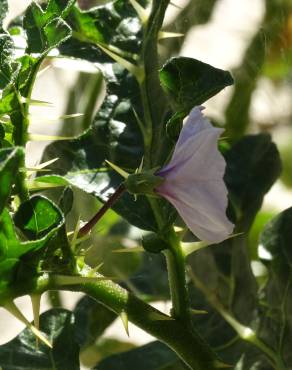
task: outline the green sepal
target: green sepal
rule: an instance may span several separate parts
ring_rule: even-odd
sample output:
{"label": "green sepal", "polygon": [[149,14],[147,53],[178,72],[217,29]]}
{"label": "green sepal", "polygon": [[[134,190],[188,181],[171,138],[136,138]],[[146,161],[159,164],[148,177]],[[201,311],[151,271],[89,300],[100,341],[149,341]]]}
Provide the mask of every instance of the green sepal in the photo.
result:
{"label": "green sepal", "polygon": [[154,196],[158,196],[155,192],[155,188],[161,184],[165,180],[161,177],[153,174],[154,170],[150,170],[145,172],[139,173],[130,174],[124,182],[124,184],[129,193],[134,194],[145,194]]}

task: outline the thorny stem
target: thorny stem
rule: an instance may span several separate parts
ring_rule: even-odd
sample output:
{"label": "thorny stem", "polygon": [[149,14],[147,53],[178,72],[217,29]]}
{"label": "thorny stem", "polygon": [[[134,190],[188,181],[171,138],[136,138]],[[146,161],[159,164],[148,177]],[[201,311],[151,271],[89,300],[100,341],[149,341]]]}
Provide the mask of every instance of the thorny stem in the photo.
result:
{"label": "thorny stem", "polygon": [[111,208],[115,202],[119,199],[126,190],[124,184],[122,183],[107,201],[92,218],[89,222],[88,222],[80,229],[78,234],[78,238],[82,237],[89,233],[96,224],[109,208]]}
{"label": "thorny stem", "polygon": [[[32,73],[28,80],[27,84],[21,92],[22,96],[17,92],[15,92],[18,100],[18,105],[19,109],[11,115],[11,121],[14,126],[13,137],[15,145],[25,147],[28,139],[29,113],[29,102],[31,98],[32,91],[35,80],[36,79],[38,70],[42,62],[41,58],[36,64]],[[16,185],[17,191],[22,202],[29,199],[29,192],[26,183],[26,170],[22,171],[17,174]],[[21,165],[25,170],[25,162]],[[25,98],[25,102],[22,102],[21,98]]]}
{"label": "thorny stem", "polygon": [[181,247],[180,242],[173,229],[169,232],[169,249],[165,250],[164,253],[166,257],[168,274],[169,284],[172,302],[173,306],[172,311],[172,316],[190,326],[191,328],[191,320],[190,313],[189,300],[187,286],[186,282],[185,259]]}
{"label": "thorny stem", "polygon": [[[152,19],[150,27],[146,27],[145,33],[149,33],[145,37],[140,65],[141,70],[143,70],[144,77],[137,81],[139,84],[144,116],[144,126],[142,131],[144,142],[144,162],[145,168],[151,168],[152,164],[151,152],[153,141],[154,127],[153,108],[155,105],[149,98],[148,89],[153,78],[149,74],[149,65],[153,65],[153,57],[157,59],[157,36],[162,23],[165,11],[169,1],[153,2],[152,8],[162,7],[157,13],[158,18]],[[169,247],[164,253],[166,257],[170,289],[173,306],[172,316],[187,324],[191,327],[188,296],[185,273],[185,262],[179,241],[174,231],[173,229],[167,236]],[[156,199],[148,197],[148,199],[158,226],[159,230],[162,230],[164,226],[164,220]],[[157,77],[156,83],[159,87],[159,78]]]}
{"label": "thorny stem", "polygon": [[[99,302],[118,315],[125,312],[130,321],[153,336],[162,341],[175,351],[177,354],[191,370],[215,370],[222,366],[214,353],[208,345],[195,330],[190,330],[189,326],[179,320],[173,319],[139,299],[118,285],[109,280],[97,279],[93,281],[90,270],[83,272],[83,278],[77,275],[75,284],[73,275],[69,281],[66,277],[63,282],[62,276],[49,275],[45,274],[37,280],[35,288],[36,293],[42,293],[49,290],[61,290],[78,291],[87,294]],[[92,278],[86,281],[87,275]]]}

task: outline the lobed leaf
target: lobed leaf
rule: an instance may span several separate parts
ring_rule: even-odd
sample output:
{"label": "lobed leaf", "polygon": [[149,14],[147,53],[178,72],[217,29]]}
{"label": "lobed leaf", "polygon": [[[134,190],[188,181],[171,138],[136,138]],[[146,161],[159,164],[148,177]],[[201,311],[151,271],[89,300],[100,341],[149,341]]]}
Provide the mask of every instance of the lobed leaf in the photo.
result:
{"label": "lobed leaf", "polygon": [[15,180],[15,175],[19,170],[19,166],[22,165],[24,158],[24,153],[23,148],[19,147],[10,148],[0,149],[0,215],[3,210],[10,197]]}
{"label": "lobed leaf", "polygon": [[15,67],[15,63],[13,63],[13,57],[12,57],[14,46],[13,42],[9,34],[4,31],[0,29],[0,89],[4,89],[6,85],[10,83],[13,78],[13,74]]}
{"label": "lobed leaf", "polygon": [[65,2],[61,1],[51,0],[48,5],[45,11],[35,2],[31,3],[26,10],[23,20],[23,26],[26,32],[27,38],[27,53],[46,53],[55,47],[59,46],[60,44],[71,36],[71,29],[62,18],[69,10],[73,5],[74,1]]}
{"label": "lobed leaf", "polygon": [[134,53],[138,53],[141,49],[142,33],[142,26],[130,2],[121,0],[114,0],[102,6],[96,7],[87,11],[82,11],[77,7],[73,7],[66,20],[73,30],[73,37],[62,45],[60,46],[61,54],[68,55],[96,62],[94,61],[103,62],[110,60],[99,48],[97,43],[120,49],[126,57],[131,59]]}

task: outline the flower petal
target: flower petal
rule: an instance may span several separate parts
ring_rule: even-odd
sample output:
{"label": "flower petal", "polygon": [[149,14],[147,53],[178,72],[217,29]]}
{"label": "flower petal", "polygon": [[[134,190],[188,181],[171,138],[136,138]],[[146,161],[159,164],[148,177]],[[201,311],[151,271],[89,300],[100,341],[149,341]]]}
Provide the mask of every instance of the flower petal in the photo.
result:
{"label": "flower petal", "polygon": [[176,209],[191,231],[202,240],[213,243],[217,243],[227,238],[230,233],[232,233],[233,225],[228,219],[225,214],[227,202],[227,192],[223,181],[217,181],[211,180],[204,183],[200,183],[188,184],[189,188],[185,189],[180,186],[176,186],[170,185],[166,180],[157,190],[157,192],[167,199]]}
{"label": "flower petal", "polygon": [[208,119],[203,116],[199,107],[195,107],[191,112],[184,125],[182,129],[170,162],[164,168],[157,172],[157,174],[163,176],[164,173],[168,172],[177,166],[179,166],[184,162],[191,156],[195,154],[201,146],[205,145],[204,141],[207,140],[206,131],[212,135],[214,135],[214,140],[217,143],[217,139],[223,131],[224,129],[214,128],[208,120]]}
{"label": "flower petal", "polygon": [[226,216],[227,201],[227,190],[223,178],[226,164],[224,158],[220,153],[217,146],[218,138],[223,130],[213,127],[206,118],[203,117],[199,108],[194,108],[182,130],[170,163],[156,174],[160,176],[165,177],[165,181],[157,187],[156,191],[170,201],[175,207],[191,231],[201,239],[210,242],[219,242],[227,238],[233,229],[233,225]]}

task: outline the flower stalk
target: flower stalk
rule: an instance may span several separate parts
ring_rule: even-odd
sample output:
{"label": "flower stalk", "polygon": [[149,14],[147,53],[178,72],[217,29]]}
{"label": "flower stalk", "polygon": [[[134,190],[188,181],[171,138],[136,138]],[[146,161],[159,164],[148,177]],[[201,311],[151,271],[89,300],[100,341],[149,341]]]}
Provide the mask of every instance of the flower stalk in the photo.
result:
{"label": "flower stalk", "polygon": [[111,208],[116,201],[121,197],[126,190],[126,189],[123,183],[122,183],[107,201],[92,218],[90,221],[89,221],[81,228],[80,229],[78,233],[78,238],[84,237],[87,233],[88,234],[100,219],[106,212],[109,208]]}

